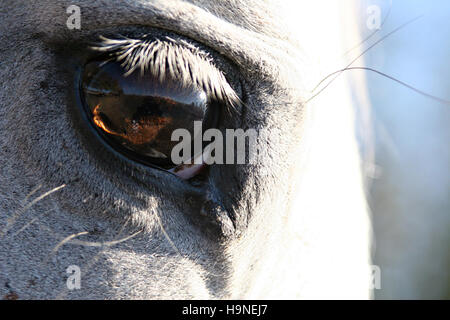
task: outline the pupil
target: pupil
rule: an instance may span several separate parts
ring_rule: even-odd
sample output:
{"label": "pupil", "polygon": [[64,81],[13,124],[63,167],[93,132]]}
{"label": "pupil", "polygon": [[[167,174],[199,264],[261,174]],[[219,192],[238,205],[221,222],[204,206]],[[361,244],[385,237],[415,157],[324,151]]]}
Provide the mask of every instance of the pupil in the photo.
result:
{"label": "pupil", "polygon": [[200,89],[182,86],[177,80],[173,80],[167,77],[162,81],[150,74],[141,75],[138,71],[124,77],[125,70],[118,63],[112,62],[105,63],[97,62],[92,62],[86,65],[82,79],[82,87],[85,103],[93,123],[110,144],[117,146],[130,152],[139,159],[165,169],[173,168],[174,164],[170,160],[172,148],[180,142],[171,140],[172,131],[181,128],[187,129],[191,134],[192,141],[194,139],[194,121],[204,121],[207,114],[207,95]]}

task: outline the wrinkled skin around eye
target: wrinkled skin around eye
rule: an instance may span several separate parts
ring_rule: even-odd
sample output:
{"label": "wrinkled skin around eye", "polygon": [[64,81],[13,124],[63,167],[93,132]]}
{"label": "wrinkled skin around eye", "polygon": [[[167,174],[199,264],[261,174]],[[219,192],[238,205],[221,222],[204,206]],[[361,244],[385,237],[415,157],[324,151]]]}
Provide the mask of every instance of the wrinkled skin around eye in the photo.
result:
{"label": "wrinkled skin around eye", "polygon": [[125,76],[125,70],[117,63],[91,62],[85,68],[82,78],[81,89],[86,110],[96,127],[100,130],[107,141],[115,143],[132,151],[152,164],[168,169],[175,167],[171,160],[171,151],[177,142],[171,140],[172,133],[179,128],[187,129],[191,134],[192,139],[195,139],[194,128],[194,121],[206,121],[207,110],[207,98],[205,92],[197,88],[182,86],[180,82],[169,77],[161,80],[148,73],[143,75],[138,72]]}

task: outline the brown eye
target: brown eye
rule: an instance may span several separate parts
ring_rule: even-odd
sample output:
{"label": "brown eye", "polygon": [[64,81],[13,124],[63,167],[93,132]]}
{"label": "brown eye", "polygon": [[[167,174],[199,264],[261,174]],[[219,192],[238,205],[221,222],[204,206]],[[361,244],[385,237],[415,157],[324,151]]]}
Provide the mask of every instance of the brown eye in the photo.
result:
{"label": "brown eye", "polygon": [[[86,111],[91,122],[108,144],[134,160],[165,169],[170,169],[175,167],[171,160],[171,151],[178,141],[171,141],[171,136],[173,131],[180,128],[188,130],[194,141],[194,121],[205,121],[212,116],[208,112],[208,101],[206,93],[198,88],[182,86],[178,81],[168,78],[160,79],[150,74],[143,75],[139,72],[135,72],[127,76],[124,75],[125,71],[118,62],[100,62],[94,61],[86,65],[81,80],[81,88]],[[210,127],[212,123],[208,123],[205,127]]]}

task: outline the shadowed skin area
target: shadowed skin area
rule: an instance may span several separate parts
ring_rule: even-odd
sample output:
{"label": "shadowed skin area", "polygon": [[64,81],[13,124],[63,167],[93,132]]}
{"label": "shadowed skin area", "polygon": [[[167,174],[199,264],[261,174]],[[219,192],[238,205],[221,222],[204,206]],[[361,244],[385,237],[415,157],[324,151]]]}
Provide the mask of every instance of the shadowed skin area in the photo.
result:
{"label": "shadowed skin area", "polygon": [[[317,105],[334,106],[326,121],[333,119],[321,129],[328,139],[317,139],[309,121],[313,116],[313,104],[302,105],[317,78],[314,67],[306,62],[306,55],[337,55],[337,50],[316,51],[300,45],[306,29],[316,27],[302,24],[303,19],[318,12],[307,12],[308,5],[299,5],[296,26],[284,19],[281,2],[248,0],[194,1],[63,1],[56,0],[22,1],[3,0],[0,4],[0,78],[0,158],[0,298],[125,299],[228,298],[370,297],[366,270],[369,264],[369,230],[360,181],[356,149],[353,143],[351,115],[346,110],[350,103],[339,95],[347,88],[338,86],[331,98],[317,101]],[[131,162],[104,146],[88,128],[77,107],[75,79],[78,71],[93,56],[88,46],[100,36],[139,33],[143,30],[157,37],[169,34],[177,41],[187,39],[207,50],[245,104],[238,112],[221,111],[220,130],[240,128],[264,129],[270,134],[257,141],[264,153],[264,160],[252,165],[211,165],[202,184],[194,185],[171,174]],[[73,3],[81,7],[81,30],[68,30],[66,8]],[[68,290],[66,269],[73,264],[81,268],[81,289]],[[307,170],[308,149],[312,146],[324,152],[312,161],[319,169]],[[300,179],[308,182],[300,188]]]}

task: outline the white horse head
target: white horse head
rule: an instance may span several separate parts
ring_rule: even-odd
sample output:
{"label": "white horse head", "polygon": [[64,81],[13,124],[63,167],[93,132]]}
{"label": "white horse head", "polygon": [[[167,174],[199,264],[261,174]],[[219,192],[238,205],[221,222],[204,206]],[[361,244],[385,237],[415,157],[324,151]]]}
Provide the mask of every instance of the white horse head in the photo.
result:
{"label": "white horse head", "polygon": [[[73,1],[64,0],[18,1],[1,1],[0,37],[3,45],[0,51],[0,73],[2,80],[0,95],[1,160],[0,189],[0,292],[4,297],[39,298],[365,298],[371,297],[370,250],[370,226],[365,202],[358,150],[354,134],[353,99],[344,74],[317,95],[313,88],[327,74],[340,68],[350,61],[344,53],[359,41],[356,28],[351,22],[352,4],[343,5],[338,1],[257,1],[253,0],[219,1],[117,1],[76,1],[79,12],[70,7]],[[238,112],[223,112],[218,128],[263,128],[268,135],[256,142],[265,155],[261,161],[251,165],[211,165],[204,180],[195,184],[169,173],[130,161],[104,145],[89,129],[76,104],[78,91],[77,74],[94,55],[91,44],[102,36],[109,39],[142,39],[145,35],[186,45],[194,52],[203,52],[243,103]],[[204,72],[191,63],[191,80],[200,77],[194,72]],[[79,277],[68,286],[67,277]]]}

